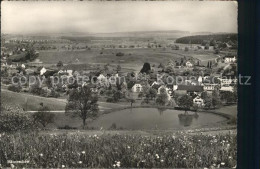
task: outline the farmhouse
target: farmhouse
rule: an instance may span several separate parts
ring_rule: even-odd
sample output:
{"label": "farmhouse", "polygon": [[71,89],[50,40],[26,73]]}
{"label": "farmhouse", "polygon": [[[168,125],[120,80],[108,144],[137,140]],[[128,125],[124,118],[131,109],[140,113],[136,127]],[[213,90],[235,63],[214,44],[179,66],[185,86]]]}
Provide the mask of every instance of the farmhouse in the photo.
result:
{"label": "farmhouse", "polygon": [[42,75],[47,71],[46,68],[43,67],[40,71],[40,75]]}
{"label": "farmhouse", "polygon": [[193,103],[199,106],[200,107],[204,106],[204,100],[199,96],[198,96],[193,99]]}
{"label": "farmhouse", "polygon": [[189,61],[186,62],[186,67],[193,67],[193,64]]}
{"label": "farmhouse", "polygon": [[237,78],[234,76],[224,76],[220,78],[219,79],[221,83],[221,86],[231,86],[229,85],[233,84],[237,83]]}
{"label": "farmhouse", "polygon": [[143,86],[139,83],[135,83],[137,84],[133,85],[132,90],[132,92],[138,92],[138,93],[143,91]]}
{"label": "farmhouse", "polygon": [[220,91],[228,91],[233,92],[234,88],[231,86],[222,86],[220,89]]}
{"label": "farmhouse", "polygon": [[182,95],[183,94],[201,94],[199,93],[203,92],[203,86],[186,85],[179,85],[176,91],[175,92]]}
{"label": "farmhouse", "polygon": [[218,89],[219,85],[217,84],[205,83],[203,87],[204,90],[207,91],[212,91],[216,89]]}

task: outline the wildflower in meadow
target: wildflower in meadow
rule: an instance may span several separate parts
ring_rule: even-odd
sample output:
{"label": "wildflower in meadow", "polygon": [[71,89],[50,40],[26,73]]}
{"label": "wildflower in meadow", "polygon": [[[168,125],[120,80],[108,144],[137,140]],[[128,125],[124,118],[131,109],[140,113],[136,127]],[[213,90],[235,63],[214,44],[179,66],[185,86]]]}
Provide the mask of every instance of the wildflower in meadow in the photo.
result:
{"label": "wildflower in meadow", "polygon": [[82,164],[82,161],[77,162],[80,164]]}
{"label": "wildflower in meadow", "polygon": [[222,163],[220,164],[224,166],[226,164],[224,162],[220,162]]}
{"label": "wildflower in meadow", "polygon": [[10,165],[12,169],[15,168],[14,164],[12,164]]}
{"label": "wildflower in meadow", "polygon": [[62,165],[62,168],[65,168],[65,165]]}
{"label": "wildflower in meadow", "polygon": [[85,151],[82,151],[82,154],[85,154]]}
{"label": "wildflower in meadow", "polygon": [[42,158],[43,154],[42,153],[38,155],[40,155]]}

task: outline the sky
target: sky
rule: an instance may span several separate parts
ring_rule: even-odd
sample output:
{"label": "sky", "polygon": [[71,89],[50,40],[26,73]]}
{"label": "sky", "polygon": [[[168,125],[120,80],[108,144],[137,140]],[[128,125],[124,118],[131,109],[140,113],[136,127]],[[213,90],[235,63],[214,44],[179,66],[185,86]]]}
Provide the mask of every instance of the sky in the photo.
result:
{"label": "sky", "polygon": [[29,2],[23,1],[5,1],[1,3],[2,8],[1,15],[1,27],[2,33],[21,33],[25,34],[36,33],[69,33],[73,32],[90,33],[130,32],[135,31],[152,31],[177,30],[195,32],[237,32],[237,3],[233,1],[156,1],[145,1],[141,2],[135,1],[122,1],[118,2],[112,1],[102,1],[97,2],[89,1],[82,2],[64,1],[57,2],[51,1],[44,1],[40,2],[34,1]]}

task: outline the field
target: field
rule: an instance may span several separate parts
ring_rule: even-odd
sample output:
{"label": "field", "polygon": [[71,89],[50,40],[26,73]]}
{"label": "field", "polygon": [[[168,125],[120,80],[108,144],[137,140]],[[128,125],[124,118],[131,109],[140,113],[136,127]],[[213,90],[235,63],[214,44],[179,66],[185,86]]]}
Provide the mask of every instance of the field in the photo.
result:
{"label": "field", "polygon": [[38,110],[39,106],[40,108],[40,103],[42,103],[50,108],[50,110],[64,110],[65,108],[66,102],[51,98],[47,98],[36,96],[20,93],[16,93],[2,89],[1,92],[1,98],[2,104],[11,106],[12,107],[16,107],[23,108],[25,111],[27,107],[27,110]]}
{"label": "field", "polygon": [[[104,64],[108,63],[113,64],[119,64],[123,67],[133,69],[140,69],[144,62],[148,62],[151,64],[159,65],[161,63],[167,64],[171,60],[176,61],[174,60],[179,60],[185,56],[186,58],[193,57],[196,59],[206,60],[209,59],[213,60],[218,56],[211,51],[194,51],[172,50],[169,48],[164,49],[162,48],[158,48],[154,49],[150,48],[141,48],[139,49],[106,49],[100,50],[96,49],[86,50],[64,51],[41,51],[39,58],[43,63],[47,63],[51,64],[56,63],[61,60],[66,64],[73,63],[83,63],[100,64]],[[119,52],[124,53],[124,56],[115,56]]]}
{"label": "field", "polygon": [[22,133],[10,134],[4,134],[0,135],[0,156],[2,167],[8,167],[7,160],[18,161],[27,161],[27,163],[21,164],[12,164],[16,167],[20,168],[24,167],[29,168],[92,168],[118,168],[122,167],[141,168],[190,168],[208,168],[212,167],[223,168],[231,168],[236,166],[237,150],[236,145],[236,135],[232,133],[213,135],[205,134],[189,134],[181,132],[172,134],[147,136],[135,134],[135,135],[106,134],[98,135],[91,135],[74,133],[72,134],[38,134],[33,132],[29,134]]}

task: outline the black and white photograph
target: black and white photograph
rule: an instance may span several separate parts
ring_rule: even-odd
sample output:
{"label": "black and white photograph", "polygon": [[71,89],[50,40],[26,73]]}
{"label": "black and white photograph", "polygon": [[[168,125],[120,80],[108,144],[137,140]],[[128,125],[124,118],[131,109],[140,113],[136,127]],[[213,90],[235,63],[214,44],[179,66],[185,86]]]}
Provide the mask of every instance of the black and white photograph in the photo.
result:
{"label": "black and white photograph", "polygon": [[238,3],[233,1],[72,1],[2,1],[1,6],[1,93],[0,132],[0,168],[198,168],[206,169],[225,168],[237,168],[237,121],[238,85],[242,80],[244,86],[250,81],[249,77],[238,76],[237,60],[238,44]]}

